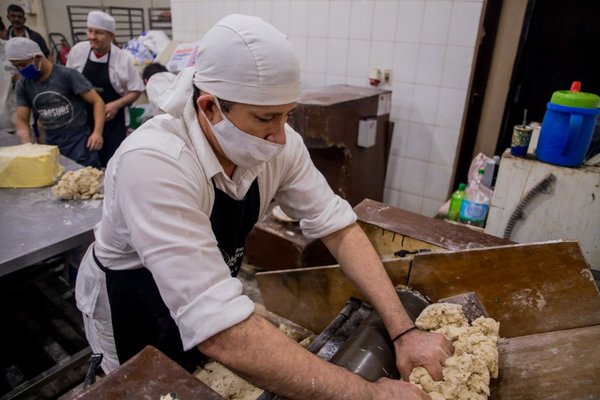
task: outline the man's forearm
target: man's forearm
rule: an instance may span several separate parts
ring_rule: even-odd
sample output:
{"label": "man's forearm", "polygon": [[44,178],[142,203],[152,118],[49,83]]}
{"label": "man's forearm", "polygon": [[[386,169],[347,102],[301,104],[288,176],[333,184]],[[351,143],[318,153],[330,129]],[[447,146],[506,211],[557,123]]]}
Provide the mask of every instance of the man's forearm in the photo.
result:
{"label": "man's forearm", "polygon": [[105,120],[105,106],[103,101],[95,101],[93,105],[94,128],[94,133],[98,133],[102,136]]}
{"label": "man's forearm", "polygon": [[32,143],[32,138],[31,127],[30,127],[28,122],[22,121],[21,119],[17,118],[16,123],[16,133],[21,143],[21,144]]}
{"label": "man's forearm", "polygon": [[253,314],[246,320],[216,335],[197,346],[201,352],[218,361],[259,387],[291,399],[358,399],[362,400],[376,398],[372,392],[376,386],[358,376],[342,368],[326,362],[303,348],[261,317]]}
{"label": "man's forearm", "polygon": [[322,239],[326,246],[338,261],[343,271],[348,278],[361,292],[380,315],[389,333],[390,337],[394,337],[413,325],[400,300],[382,264],[378,255],[367,237],[356,223]]}
{"label": "man's forearm", "polygon": [[115,101],[119,109],[127,106],[131,104],[136,100],[138,99],[141,94],[141,92],[135,91],[129,91],[123,96]]}

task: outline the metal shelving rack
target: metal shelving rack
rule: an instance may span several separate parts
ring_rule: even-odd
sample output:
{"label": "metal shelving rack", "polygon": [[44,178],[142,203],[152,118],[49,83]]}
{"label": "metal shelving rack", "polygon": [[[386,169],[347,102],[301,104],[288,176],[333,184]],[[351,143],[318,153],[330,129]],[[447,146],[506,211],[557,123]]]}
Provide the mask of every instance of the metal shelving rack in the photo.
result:
{"label": "metal shelving rack", "polygon": [[150,30],[159,30],[164,31],[172,40],[172,24],[171,13],[170,8],[148,8],[148,14],[149,26]]}

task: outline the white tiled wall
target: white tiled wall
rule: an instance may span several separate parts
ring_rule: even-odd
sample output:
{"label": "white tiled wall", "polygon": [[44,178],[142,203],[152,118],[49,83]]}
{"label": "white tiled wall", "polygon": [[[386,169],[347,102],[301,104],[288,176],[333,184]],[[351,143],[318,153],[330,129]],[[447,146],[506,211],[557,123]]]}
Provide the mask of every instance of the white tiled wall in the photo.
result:
{"label": "white tiled wall", "polygon": [[409,210],[432,216],[447,197],[449,193],[472,65],[474,50],[484,0],[171,0],[174,39],[185,41],[196,41],[216,22],[225,15],[236,12],[260,16],[288,35],[296,50],[302,66],[304,88],[340,83],[367,86],[370,68],[393,69],[392,119],[396,124],[386,179],[385,202]]}

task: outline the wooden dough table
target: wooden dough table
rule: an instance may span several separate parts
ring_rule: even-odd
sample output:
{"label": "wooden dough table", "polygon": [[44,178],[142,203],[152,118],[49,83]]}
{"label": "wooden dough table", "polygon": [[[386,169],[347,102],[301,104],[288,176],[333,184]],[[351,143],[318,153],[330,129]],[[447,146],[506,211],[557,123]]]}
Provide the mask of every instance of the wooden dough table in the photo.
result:
{"label": "wooden dough table", "polygon": [[201,381],[185,370],[154,347],[148,346],[121,366],[83,391],[77,394],[73,392],[65,396],[60,400],[104,400],[127,399],[145,399],[160,400],[161,396],[170,393],[176,393],[179,400],[193,399],[198,400],[222,400],[223,398]]}
{"label": "wooden dough table", "polygon": [[517,400],[540,399],[550,400],[575,399],[600,399],[600,352],[598,344],[600,340],[600,325],[592,326],[546,333],[508,339],[499,344],[499,366],[501,373],[498,380],[492,380],[491,391],[491,399],[495,400],[504,399]]}
{"label": "wooden dough table", "polygon": [[0,146],[8,146],[21,144],[18,138],[15,134],[8,133],[5,129],[0,129]]}

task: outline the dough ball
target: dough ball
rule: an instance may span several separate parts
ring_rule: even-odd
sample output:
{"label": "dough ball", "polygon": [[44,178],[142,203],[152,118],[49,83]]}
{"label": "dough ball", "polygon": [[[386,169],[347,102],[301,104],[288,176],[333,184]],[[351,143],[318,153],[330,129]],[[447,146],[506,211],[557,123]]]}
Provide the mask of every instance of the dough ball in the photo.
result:
{"label": "dough ball", "polygon": [[93,199],[100,199],[104,196],[101,194],[103,181],[103,171],[90,167],[86,167],[79,170],[66,172],[59,181],[58,184],[52,187],[52,191],[55,197],[62,200]]}
{"label": "dough ball", "polygon": [[458,327],[468,325],[468,321],[462,310],[462,306],[458,304],[442,303],[437,303],[429,306],[421,313],[415,323],[418,328],[425,330],[433,330],[450,325]]}
{"label": "dough ball", "polygon": [[455,351],[453,355],[446,360],[446,364],[443,370],[443,381],[435,381],[423,367],[418,367],[413,370],[409,378],[411,382],[417,384],[435,400],[482,400],[487,399],[490,393],[489,386],[491,377],[498,378],[498,358],[497,343],[499,339],[499,322],[492,319],[483,317],[477,318],[470,326],[462,310],[462,306],[455,304],[439,303],[428,306],[417,319],[416,324],[419,328],[441,333],[454,345]]}
{"label": "dough ball", "polygon": [[436,392],[433,392],[429,393],[429,397],[430,396],[432,400],[445,400],[444,396]]}
{"label": "dough ball", "polygon": [[490,335],[499,336],[499,331],[500,323],[491,318],[486,318],[482,316],[475,319],[472,323],[472,325],[481,329],[484,335]]}
{"label": "dough ball", "polygon": [[453,342],[457,340],[461,336],[468,332],[470,326],[464,325],[466,326],[461,326],[447,325],[434,330],[435,332],[440,333],[444,335],[448,341]]}

